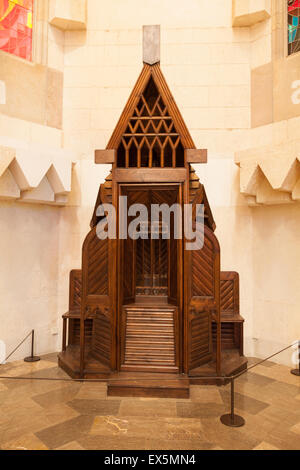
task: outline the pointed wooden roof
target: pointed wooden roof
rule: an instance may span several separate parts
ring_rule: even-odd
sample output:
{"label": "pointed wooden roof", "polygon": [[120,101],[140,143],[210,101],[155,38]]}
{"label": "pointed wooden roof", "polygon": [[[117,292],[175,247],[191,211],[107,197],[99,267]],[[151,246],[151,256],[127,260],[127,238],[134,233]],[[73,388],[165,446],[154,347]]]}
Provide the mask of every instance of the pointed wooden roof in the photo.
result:
{"label": "pointed wooden roof", "polygon": [[146,88],[151,76],[166,106],[175,126],[176,130],[180,136],[182,145],[186,149],[196,149],[195,145],[186,125],[169,88],[158,63],[152,65],[144,64],[142,71],[136,83],[114,131],[107,145],[106,149],[118,149],[122,136],[125,131],[129,121],[133,114],[142,94]]}

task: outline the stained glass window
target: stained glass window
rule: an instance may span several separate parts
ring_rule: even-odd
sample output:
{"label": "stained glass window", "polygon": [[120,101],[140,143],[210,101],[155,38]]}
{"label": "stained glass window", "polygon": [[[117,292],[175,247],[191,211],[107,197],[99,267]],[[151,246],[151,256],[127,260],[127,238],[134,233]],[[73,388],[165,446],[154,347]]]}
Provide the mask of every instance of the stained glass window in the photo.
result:
{"label": "stained glass window", "polygon": [[25,59],[30,60],[32,59],[32,28],[33,6],[33,0],[0,0],[0,49],[18,56]]}
{"label": "stained glass window", "polygon": [[288,6],[288,53],[289,55],[294,53],[300,51],[300,0],[287,0]]}

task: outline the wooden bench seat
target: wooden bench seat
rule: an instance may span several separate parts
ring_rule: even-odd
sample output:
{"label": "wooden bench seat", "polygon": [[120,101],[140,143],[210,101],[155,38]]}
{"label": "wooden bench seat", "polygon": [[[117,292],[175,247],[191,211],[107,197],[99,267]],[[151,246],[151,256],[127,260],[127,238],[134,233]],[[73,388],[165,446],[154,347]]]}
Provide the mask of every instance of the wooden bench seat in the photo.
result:
{"label": "wooden bench seat", "polygon": [[[66,351],[67,345],[78,345],[80,340],[80,327],[81,305],[82,276],[81,270],[73,270],[70,272],[69,285],[69,310],[62,315],[63,323],[62,348],[62,351]],[[85,322],[85,335],[88,342],[91,338],[92,334],[93,323],[93,319],[90,315]],[[68,335],[68,341],[66,340]]]}
{"label": "wooden bench seat", "polygon": [[[243,328],[244,318],[240,315],[239,296],[239,275],[237,272],[229,271],[222,271],[220,279],[220,298],[221,320],[221,346],[223,350],[227,350],[238,349],[241,356],[243,355]],[[214,344],[216,341],[216,333],[217,327],[215,321],[212,324],[212,333]]]}

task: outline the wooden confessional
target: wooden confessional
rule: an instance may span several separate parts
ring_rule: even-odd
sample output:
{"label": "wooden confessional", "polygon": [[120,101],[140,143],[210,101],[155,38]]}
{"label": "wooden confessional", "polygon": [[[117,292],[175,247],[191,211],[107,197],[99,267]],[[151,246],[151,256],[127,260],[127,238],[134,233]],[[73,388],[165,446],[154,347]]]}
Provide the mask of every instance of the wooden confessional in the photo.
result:
{"label": "wooden confessional", "polygon": [[[82,253],[82,269],[71,271],[69,310],[63,317],[63,347],[59,357],[59,365],[73,377],[107,378],[109,395],[143,395],[188,397],[190,383],[203,383],[196,376],[228,375],[247,366],[243,353],[243,320],[239,313],[239,278],[236,272],[220,272],[220,247],[214,232],[216,227],[204,188],[190,163],[206,162],[206,150],[197,150],[169,89],[158,63],[145,65],[105,151],[96,151],[96,163],[112,163],[112,170],[100,188],[91,223],[91,229],[84,242]],[[119,196],[126,196],[128,205],[142,204],[150,210],[152,204],[179,204],[204,205],[204,244],[202,249],[187,251],[185,239],[175,239],[172,229],[170,240],[163,237],[164,227],[161,222],[157,224],[155,240],[148,236],[149,224],[140,225],[141,238],[135,239],[118,237],[102,240],[97,237],[97,225],[101,219],[97,214],[97,208],[104,203],[114,204],[119,221]],[[128,216],[128,224],[133,220]]]}

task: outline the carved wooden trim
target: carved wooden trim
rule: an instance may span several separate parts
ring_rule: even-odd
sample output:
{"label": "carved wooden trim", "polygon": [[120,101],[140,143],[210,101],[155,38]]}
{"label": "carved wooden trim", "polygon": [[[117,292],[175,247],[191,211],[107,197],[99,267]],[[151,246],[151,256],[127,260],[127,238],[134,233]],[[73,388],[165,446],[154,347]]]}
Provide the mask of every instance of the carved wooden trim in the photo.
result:
{"label": "carved wooden trim", "polygon": [[102,150],[95,150],[95,163],[98,164],[111,164],[115,163],[116,151],[113,149],[106,149]]}
{"label": "carved wooden trim", "polygon": [[187,149],[185,150],[186,156],[186,162],[189,163],[207,163],[207,149]]}
{"label": "carved wooden trim", "polygon": [[115,169],[113,174],[115,181],[120,182],[142,182],[146,183],[155,182],[159,183],[164,182],[184,182],[187,178],[187,170],[184,168],[171,169],[153,168],[149,169],[145,168],[141,169],[132,168],[130,169]]}

